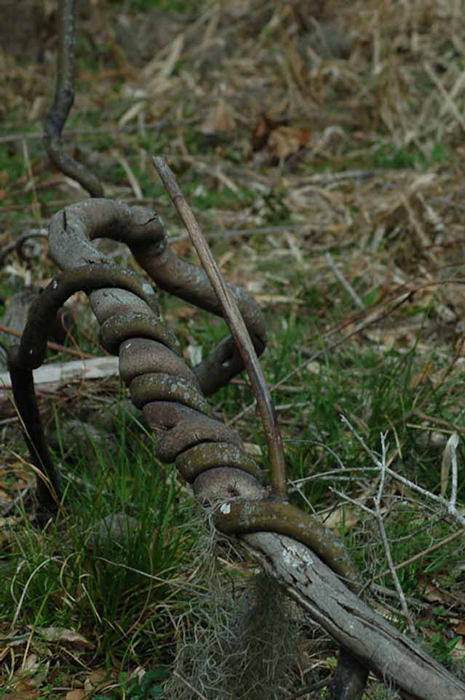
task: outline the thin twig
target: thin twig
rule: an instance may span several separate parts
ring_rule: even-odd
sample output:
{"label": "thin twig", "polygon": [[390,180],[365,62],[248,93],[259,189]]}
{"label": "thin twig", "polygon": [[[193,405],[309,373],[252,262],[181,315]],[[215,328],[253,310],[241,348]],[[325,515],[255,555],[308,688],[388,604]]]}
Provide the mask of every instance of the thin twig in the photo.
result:
{"label": "thin twig", "polygon": [[104,191],[99,179],[83,165],[75,160],[63,150],[61,135],[74,101],[74,87],[76,56],[76,0],[62,0],[58,4],[58,26],[59,44],[58,49],[56,86],[54,100],[45,119],[43,141],[44,145],[51,160],[59,171],[78,182],[92,197],[104,197]]}
{"label": "thin twig", "polygon": [[163,158],[154,156],[153,161],[156,169],[180,216],[190,236],[200,260],[220,302],[225,319],[240,353],[249,377],[259,408],[266,438],[270,463],[273,489],[276,494],[285,497],[287,492],[284,454],[281,435],[268,387],[247,329],[233,297],[225,283],[203,234],[169,167]]}
{"label": "thin twig", "polygon": [[[385,472],[410,489],[439,504],[445,509],[448,514],[452,516],[461,527],[465,528],[465,518],[449,500],[441,496],[434,494],[402,476],[387,466]],[[377,456],[368,447],[363,439],[354,429],[348,420],[342,415],[341,420],[349,429],[373,462],[381,469],[381,462]]]}
{"label": "thin twig", "polygon": [[370,516],[374,515],[372,509],[366,506],[359,500],[353,498],[335,488],[330,488],[330,491],[338,496],[345,501],[357,507],[365,512]]}
{"label": "thin twig", "polygon": [[[53,342],[47,341],[47,348],[59,352],[63,352],[76,357],[80,359],[96,359],[96,356],[83,352],[71,349],[59,344]],[[21,332],[16,330],[0,324],[0,331],[5,333],[19,338],[22,336]]]}
{"label": "thin twig", "polygon": [[385,176],[389,169],[379,168],[380,169],[366,170],[349,170],[325,174],[319,174],[311,176],[307,181],[313,184],[327,184],[346,179],[369,179],[378,176]]}
{"label": "thin twig", "polygon": [[17,239],[9,243],[3,247],[0,251],[0,264],[2,263],[4,258],[11,252],[15,249],[19,257],[21,255],[21,249],[24,243],[31,238],[42,237],[47,237],[49,232],[45,229],[38,229],[26,233],[22,235]]}
{"label": "thin twig", "polygon": [[396,572],[381,512],[381,506],[386,476],[387,450],[386,438],[385,434],[381,434],[381,441],[382,451],[380,475],[379,483],[377,493],[374,499],[374,513],[378,526],[381,537],[390,574],[391,574],[400,604],[411,634],[415,639],[416,635],[416,630],[411,617],[403,591]]}
{"label": "thin twig", "polygon": [[207,698],[197,690],[184,678],[175,670],[174,669],[174,674],[181,682],[185,684],[187,688],[193,692],[201,700],[207,700]]}
{"label": "thin twig", "polygon": [[307,694],[312,693],[316,691],[326,687],[330,684],[330,680],[323,680],[318,682],[317,682],[302,688],[297,692],[289,696],[285,696],[287,697],[282,700],[295,700],[298,698],[302,697]]}
{"label": "thin twig", "polygon": [[11,501],[7,503],[0,507],[0,515],[5,518],[20,502],[24,502],[25,498],[30,495],[31,491],[35,490],[35,483],[31,482]]}
{"label": "thin twig", "polygon": [[[459,530],[445,537],[435,544],[404,561],[398,564],[393,568],[397,571],[415,562],[458,538],[465,534],[463,530]],[[387,569],[373,577],[373,581],[385,576],[391,572],[390,569]]]}
{"label": "thin twig", "polygon": [[452,430],[458,433],[465,434],[465,428],[456,424],[456,423],[443,419],[430,416],[418,409],[414,409],[411,414],[431,423],[445,428],[450,431]]}
{"label": "thin twig", "polygon": [[[391,307],[374,318],[370,318],[368,321],[364,320],[359,323],[354,330],[342,338],[327,346],[313,353],[304,349],[301,354],[307,354],[307,358],[296,367],[295,367],[270,388],[270,392],[274,391],[282,385],[286,383],[291,377],[297,374],[302,370],[310,363],[322,356],[329,351],[334,349],[342,345],[362,331],[374,324],[379,322],[389,315],[399,307],[412,298],[413,292],[409,291],[402,294],[401,298]],[[247,413],[254,408],[256,402],[253,401],[229,421],[229,426],[241,419]],[[332,329],[320,338],[323,340],[330,337],[343,328],[353,323],[353,318],[348,321],[343,323]]]}
{"label": "thin twig", "polygon": [[328,250],[326,253],[326,259],[331,270],[337,279],[352,298],[354,302],[360,309],[365,310],[365,305],[357,293],[351,285],[345,278],[341,272],[339,271],[331,254]]}
{"label": "thin twig", "polygon": [[454,432],[449,439],[446,445],[446,450],[448,451],[450,459],[452,475],[451,484],[451,493],[449,501],[449,509],[452,515],[454,513],[456,508],[457,494],[458,481],[457,460],[456,449],[459,443],[459,436]]}

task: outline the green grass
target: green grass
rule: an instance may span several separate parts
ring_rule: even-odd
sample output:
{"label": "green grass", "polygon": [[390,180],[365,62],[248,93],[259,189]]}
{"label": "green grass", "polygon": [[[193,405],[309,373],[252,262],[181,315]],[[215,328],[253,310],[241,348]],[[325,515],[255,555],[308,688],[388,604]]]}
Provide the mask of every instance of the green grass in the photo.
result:
{"label": "green grass", "polygon": [[450,160],[452,153],[448,147],[444,144],[436,141],[427,153],[421,151],[417,148],[409,146],[399,147],[389,143],[383,144],[376,148],[373,155],[373,165],[376,167],[390,169],[404,169],[418,167],[423,169],[430,165],[441,163]]}
{"label": "green grass", "polygon": [[19,151],[14,148],[7,147],[2,149],[0,156],[0,169],[8,175],[8,179],[13,183],[20,178],[24,171],[24,160]]}
{"label": "green grass", "polygon": [[[188,501],[180,504],[172,472],[162,467],[153,457],[153,439],[121,415],[117,418],[116,435],[106,435],[107,442],[98,443],[88,436],[94,459],[83,449],[84,457],[60,469],[65,514],[43,532],[32,527],[25,516],[20,528],[15,531],[0,559],[3,584],[0,593],[1,620],[7,622],[14,614],[14,631],[29,629],[33,646],[39,643],[44,630],[65,628],[81,634],[86,640],[84,647],[77,647],[75,653],[80,665],[92,664],[126,672],[135,665],[169,663],[173,650],[173,629],[170,617],[176,609],[180,615],[189,603],[177,580],[196,530],[186,524],[192,519],[192,504]],[[116,513],[121,515],[120,534],[116,537],[111,534],[103,519]],[[57,669],[66,657],[66,643],[59,639],[55,647]]]}
{"label": "green grass", "polygon": [[92,697],[96,700],[147,700],[157,698],[161,698],[163,693],[163,683],[167,674],[167,668],[160,666],[144,674],[142,678],[131,678],[127,679],[123,676],[120,680],[120,686],[103,694],[98,693]]}

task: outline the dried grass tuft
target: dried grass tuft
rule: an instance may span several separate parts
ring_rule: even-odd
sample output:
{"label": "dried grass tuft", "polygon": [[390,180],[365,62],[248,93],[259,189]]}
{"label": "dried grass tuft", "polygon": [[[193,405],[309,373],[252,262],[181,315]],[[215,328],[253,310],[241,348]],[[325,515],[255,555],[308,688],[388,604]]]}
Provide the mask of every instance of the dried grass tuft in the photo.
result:
{"label": "dried grass tuft", "polygon": [[195,625],[181,629],[180,650],[174,663],[172,675],[165,688],[165,697],[171,700],[191,700],[195,697],[211,700],[276,700],[289,693],[295,680],[293,674],[299,659],[298,640],[298,623],[289,601],[269,578],[263,574],[256,575],[244,585],[241,580],[240,590],[235,588],[234,580],[225,581],[224,572],[220,574],[215,569],[214,544],[210,534],[207,545],[210,551],[205,553],[205,541],[199,542],[199,553],[203,562],[202,568],[208,583],[208,596],[195,605]]}

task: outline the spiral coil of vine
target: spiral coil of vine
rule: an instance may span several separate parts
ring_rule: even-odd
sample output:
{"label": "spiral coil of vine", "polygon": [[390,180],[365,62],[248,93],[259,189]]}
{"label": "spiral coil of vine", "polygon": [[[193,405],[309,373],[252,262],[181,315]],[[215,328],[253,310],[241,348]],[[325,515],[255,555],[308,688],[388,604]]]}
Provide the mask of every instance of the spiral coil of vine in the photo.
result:
{"label": "spiral coil of vine", "polygon": [[[100,326],[99,340],[106,351],[119,356],[120,376],[128,388],[133,404],[142,411],[145,421],[157,435],[156,454],[161,461],[175,464],[181,475],[199,493],[205,480],[215,484],[221,506],[216,510],[215,519],[218,528],[229,535],[266,530],[290,536],[308,546],[336,572],[355,587],[358,575],[344,547],[324,526],[286,501],[273,496],[261,482],[261,470],[247,454],[238,433],[215,418],[205,398],[242,369],[242,362],[230,337],[224,339],[197,368],[190,369],[185,362],[177,338],[161,321],[157,299],[150,285],[133,272],[114,266],[90,241],[103,237],[126,242],[136,259],[158,286],[220,316],[221,310],[203,270],[181,260],[168,247],[161,219],[149,210],[107,200],[93,199],[70,206],[52,217],[49,230],[49,254],[64,271],[54,279],[33,304],[20,345],[12,348],[9,355],[9,364],[15,398],[25,426],[26,438],[33,463],[45,473],[46,480],[38,479],[37,500],[51,511],[59,496],[58,480],[43,437],[33,390],[32,371],[44,361],[48,328],[56,313],[70,295],[80,289],[86,291]],[[259,308],[245,292],[231,285],[257,351],[261,354],[266,344],[265,326]]]}

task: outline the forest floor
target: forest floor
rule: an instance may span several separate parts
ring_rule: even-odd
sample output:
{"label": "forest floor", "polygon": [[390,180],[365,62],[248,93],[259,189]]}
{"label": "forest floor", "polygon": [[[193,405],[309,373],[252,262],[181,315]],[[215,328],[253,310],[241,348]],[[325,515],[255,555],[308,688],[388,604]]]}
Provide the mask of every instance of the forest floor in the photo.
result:
{"label": "forest floor", "polygon": [[[268,323],[269,345],[262,362],[281,423],[293,501],[316,514],[345,540],[370,585],[371,604],[395,624],[415,635],[447,666],[463,676],[465,660],[464,476],[465,296],[464,180],[465,84],[465,6],[458,0],[420,0],[413,2],[224,0],[220,2],[97,1],[88,3],[79,12],[76,99],[62,136],[65,147],[99,177],[107,197],[150,207],[163,217],[174,251],[195,262],[191,244],[152,165],[153,154],[167,159],[205,234],[225,278],[243,287],[260,303]],[[58,272],[46,254],[47,223],[55,212],[87,197],[85,190],[50,164],[41,140],[43,122],[53,100],[57,42],[55,2],[31,3],[30,21],[19,27],[13,3],[6,3],[0,57],[0,159],[0,438],[0,568],[3,581],[0,601],[0,699],[161,698],[177,652],[193,632],[205,636],[214,613],[201,611],[217,576],[238,596],[254,572],[253,564],[223,543],[202,551],[197,541],[204,532],[188,489],[152,457],[152,439],[128,405],[109,357],[99,379],[88,378],[86,363],[105,354],[97,341],[97,325],[81,292],[68,302],[67,331],[50,348],[43,369],[78,360],[75,379],[37,374],[37,392],[48,435],[72,506],[64,528],[39,532],[31,525],[30,494],[35,480],[12,401],[3,350],[22,329],[29,301]],[[301,621],[299,651],[275,697],[284,700],[308,686],[303,698],[324,698],[324,691],[310,689],[329,678],[335,662],[335,644]],[[196,363],[225,332],[223,324],[186,303],[161,296],[164,319],[179,337],[187,360]],[[248,382],[243,375],[213,398],[214,411],[240,431],[252,456],[266,464],[265,441]],[[89,527],[113,512],[143,521],[147,536],[117,550],[88,548]],[[171,691],[170,698],[239,698],[205,686]],[[114,261],[138,269],[122,245],[110,246]],[[372,680],[366,698],[398,697]],[[396,474],[381,485],[379,458]],[[443,504],[455,498],[454,512]]]}

